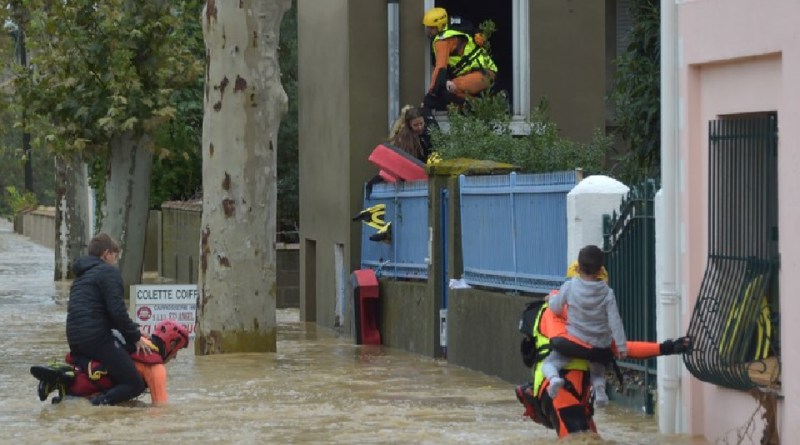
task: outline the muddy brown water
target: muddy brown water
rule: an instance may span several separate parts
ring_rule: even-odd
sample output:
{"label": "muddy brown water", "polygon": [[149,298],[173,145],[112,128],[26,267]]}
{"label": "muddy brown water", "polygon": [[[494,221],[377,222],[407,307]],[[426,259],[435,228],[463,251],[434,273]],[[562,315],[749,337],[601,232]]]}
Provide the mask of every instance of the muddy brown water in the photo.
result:
{"label": "muddy brown water", "polygon": [[4,358],[0,363],[0,444],[125,444],[137,442],[251,444],[545,444],[568,443],[593,444],[705,444],[696,438],[660,435],[655,418],[612,406],[598,412],[596,418],[602,438],[582,435],[566,441],[557,441],[554,433],[521,417],[522,407],[515,399],[511,382],[396,349],[354,345],[352,339],[312,324],[300,322],[297,309],[279,310],[277,354],[237,354],[197,357],[185,350],[169,366],[169,405],[149,408],[147,394],[132,407],[93,407],[85,400],[73,397],[57,405],[37,400],[35,379],[29,374],[30,366],[62,358],[66,351],[64,327],[68,287],[53,283],[53,252],[11,232],[9,223],[0,223],[0,325],[4,330],[0,343]]}

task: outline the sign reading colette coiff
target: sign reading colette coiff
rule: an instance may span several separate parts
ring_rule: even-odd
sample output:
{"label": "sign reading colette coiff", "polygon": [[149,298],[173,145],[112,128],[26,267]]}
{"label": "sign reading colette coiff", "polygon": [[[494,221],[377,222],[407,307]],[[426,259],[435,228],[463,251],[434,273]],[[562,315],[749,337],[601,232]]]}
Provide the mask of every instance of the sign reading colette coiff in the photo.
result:
{"label": "sign reading colette coiff", "polygon": [[193,341],[195,334],[195,326],[198,291],[196,285],[133,285],[131,289],[131,316],[133,320],[141,325],[143,334],[149,336],[152,332],[153,327],[159,322],[168,319],[172,319],[186,326],[190,333],[190,337]]}

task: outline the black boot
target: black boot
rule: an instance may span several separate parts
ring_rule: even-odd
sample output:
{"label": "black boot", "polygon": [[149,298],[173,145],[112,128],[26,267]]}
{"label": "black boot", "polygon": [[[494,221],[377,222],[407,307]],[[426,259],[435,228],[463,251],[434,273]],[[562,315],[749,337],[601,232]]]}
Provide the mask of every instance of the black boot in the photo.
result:
{"label": "black boot", "polygon": [[37,393],[40,401],[45,401],[53,391],[58,391],[58,394],[52,399],[52,403],[60,403],[66,394],[66,387],[71,384],[75,377],[74,369],[69,365],[55,363],[47,366],[31,366],[30,372],[39,382],[37,386]]}

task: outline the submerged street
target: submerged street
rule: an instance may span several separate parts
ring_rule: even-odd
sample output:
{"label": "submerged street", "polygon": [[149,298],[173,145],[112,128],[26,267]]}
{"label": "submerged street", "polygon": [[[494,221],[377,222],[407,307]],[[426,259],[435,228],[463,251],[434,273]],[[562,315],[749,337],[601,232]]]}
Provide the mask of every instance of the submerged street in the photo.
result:
{"label": "submerged street", "polygon": [[[0,324],[4,329],[0,342],[5,358],[0,364],[0,443],[41,444],[145,443],[163,440],[167,443],[221,443],[225,444],[296,443],[352,444],[357,443],[491,444],[558,443],[554,433],[522,417],[523,408],[515,399],[512,383],[436,360],[383,347],[355,346],[352,339],[299,320],[298,309],[279,310],[277,354],[235,354],[194,357],[192,345],[168,365],[170,405],[153,408],[142,402],[132,407],[92,407],[87,400],[72,398],[55,405],[37,400],[35,379],[29,373],[30,366],[62,360],[67,350],[64,328],[68,287],[53,283],[53,251],[14,233],[8,221],[0,221]],[[602,438],[580,437],[568,443],[605,444],[705,444],[683,436],[660,436],[655,418],[611,406],[598,412],[596,419]],[[149,402],[148,394],[139,399]]]}

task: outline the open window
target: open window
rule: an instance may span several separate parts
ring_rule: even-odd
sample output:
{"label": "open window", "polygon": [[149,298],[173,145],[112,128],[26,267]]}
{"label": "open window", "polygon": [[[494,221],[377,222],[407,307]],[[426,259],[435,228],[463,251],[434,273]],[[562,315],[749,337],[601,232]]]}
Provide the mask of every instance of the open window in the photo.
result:
{"label": "open window", "polygon": [[[486,20],[493,20],[497,28],[490,40],[492,57],[498,66],[499,70],[493,91],[506,91],[515,121],[526,123],[530,113],[530,82],[529,15],[529,0],[501,0],[493,2],[487,2],[483,0],[424,0],[425,10],[434,7],[444,7],[450,16],[457,16],[470,21],[476,27]],[[429,82],[432,67],[430,53],[430,46],[425,47],[426,72],[426,90]]]}

